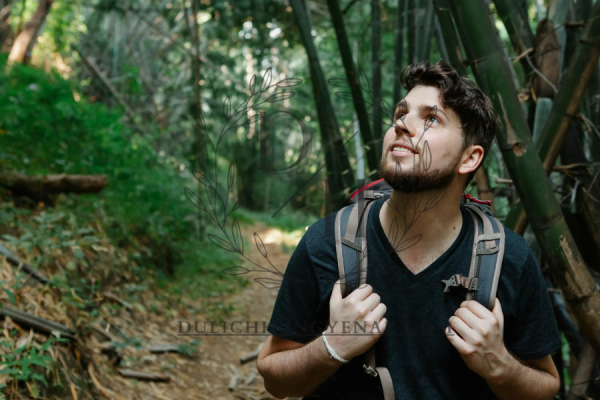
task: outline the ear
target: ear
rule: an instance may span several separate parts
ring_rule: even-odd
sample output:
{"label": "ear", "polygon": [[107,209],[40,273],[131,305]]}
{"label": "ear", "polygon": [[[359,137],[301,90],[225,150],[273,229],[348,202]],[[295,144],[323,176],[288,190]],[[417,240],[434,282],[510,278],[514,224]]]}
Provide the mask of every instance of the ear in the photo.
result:
{"label": "ear", "polygon": [[470,145],[464,150],[460,165],[458,170],[459,174],[467,175],[478,168],[483,159],[484,154],[484,150],[482,146],[478,145]]}

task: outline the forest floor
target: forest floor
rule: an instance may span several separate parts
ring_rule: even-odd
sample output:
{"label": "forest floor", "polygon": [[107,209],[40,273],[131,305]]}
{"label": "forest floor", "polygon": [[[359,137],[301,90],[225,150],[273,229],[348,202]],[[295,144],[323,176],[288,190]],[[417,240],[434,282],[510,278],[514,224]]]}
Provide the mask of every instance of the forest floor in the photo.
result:
{"label": "forest floor", "polygon": [[[269,335],[221,336],[180,336],[180,321],[189,321],[191,325],[190,333],[194,333],[194,322],[199,321],[199,330],[210,317],[203,313],[201,303],[184,293],[175,306],[158,302],[158,311],[149,312],[150,305],[161,297],[160,293],[150,290],[142,294],[141,306],[129,304],[124,296],[119,299],[125,307],[112,308],[110,313],[101,308],[100,315],[87,324],[101,325],[106,335],[96,329],[87,329],[81,339],[82,347],[55,346],[52,356],[59,367],[63,388],[59,391],[52,391],[45,397],[37,397],[31,387],[18,385],[0,375],[0,382],[14,388],[16,392],[8,391],[7,399],[32,397],[57,400],[101,399],[105,398],[121,400],[224,399],[273,399],[265,390],[262,377],[257,372],[255,360],[242,364],[239,358],[256,350]],[[241,276],[249,281],[248,285],[236,293],[211,299],[212,302],[233,305],[222,318],[230,326],[231,321],[258,321],[258,332],[268,325],[279,287],[268,289],[253,279],[258,277],[278,278],[270,273],[251,272]],[[257,222],[240,228],[245,242],[254,242],[254,233],[258,234],[263,242],[271,265],[283,273],[298,241],[297,235],[291,235]],[[32,286],[30,290],[22,290],[16,297],[24,299],[18,306],[30,313],[72,326],[64,305],[53,302],[49,293]],[[31,342],[44,343],[42,334],[29,332],[6,317],[1,327],[7,339],[15,349]],[[177,353],[150,354],[148,347],[155,344],[193,345],[195,340],[200,342],[194,355],[188,356]],[[143,381],[121,377],[119,369],[125,369],[161,374],[169,378],[168,383]],[[16,270],[5,262],[0,262],[0,279],[10,284]],[[107,338],[123,345],[118,363],[113,353],[106,353]],[[252,250],[245,252],[246,256],[257,264],[267,266],[267,261],[253,245]],[[241,378],[235,390],[228,389],[233,370],[238,371]],[[222,325],[215,324],[215,332],[223,332]],[[244,260],[243,266],[251,267],[251,263]],[[245,326],[238,323],[236,329]],[[16,332],[9,337],[8,332]]]}
{"label": "forest floor", "polygon": [[[189,339],[202,341],[193,360],[178,354],[145,355],[144,350],[126,349],[128,360],[137,360],[124,365],[133,369],[160,372],[170,377],[170,383],[145,383],[123,378],[105,362],[99,373],[102,386],[128,400],[171,399],[221,399],[225,400],[234,399],[262,400],[273,399],[264,388],[263,380],[256,368],[256,360],[241,364],[240,357],[256,350],[266,339],[268,335],[224,336],[179,336],[180,329],[179,321],[186,320],[191,324],[190,334],[194,332],[194,324],[197,320],[201,331],[206,320],[202,314],[193,314],[194,304],[189,304],[189,308],[185,305],[177,310],[178,316],[152,315],[149,319],[125,321],[119,317],[119,329],[131,336],[145,336],[150,343],[179,343]],[[225,317],[228,327],[232,321],[258,321],[258,331],[262,332],[263,321],[267,326],[279,288],[267,289],[253,279],[260,276],[273,278],[273,274],[251,272],[245,276],[250,282],[241,292],[218,299],[225,304],[233,304],[237,308]],[[297,245],[278,229],[257,223],[241,227],[244,239],[252,239],[255,232],[261,237],[268,253],[269,261],[282,273],[285,269],[292,252],[285,252],[285,246],[293,247]],[[232,366],[242,376],[236,389],[231,392],[228,387],[232,376]],[[259,265],[266,263],[254,246],[248,257]],[[223,326],[215,324],[214,332],[223,332]],[[245,324],[236,324],[236,330],[244,329]],[[251,267],[247,261],[244,265]]]}

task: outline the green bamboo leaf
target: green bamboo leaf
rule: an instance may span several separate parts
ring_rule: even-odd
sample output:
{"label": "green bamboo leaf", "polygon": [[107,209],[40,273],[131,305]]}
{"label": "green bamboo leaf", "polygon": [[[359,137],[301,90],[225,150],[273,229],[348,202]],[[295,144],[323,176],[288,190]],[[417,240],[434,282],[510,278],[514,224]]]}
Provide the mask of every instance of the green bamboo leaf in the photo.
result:
{"label": "green bamboo leaf", "polygon": [[5,287],[5,292],[9,298],[10,302],[14,305],[16,306],[16,302],[15,297],[13,292],[6,288]]}

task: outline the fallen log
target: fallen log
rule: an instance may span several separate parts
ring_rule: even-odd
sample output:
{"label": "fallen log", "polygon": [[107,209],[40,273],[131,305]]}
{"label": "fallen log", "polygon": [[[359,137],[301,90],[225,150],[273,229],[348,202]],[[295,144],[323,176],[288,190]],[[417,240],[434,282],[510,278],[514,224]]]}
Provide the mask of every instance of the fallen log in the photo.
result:
{"label": "fallen log", "polygon": [[157,373],[148,373],[137,371],[131,370],[119,369],[118,371],[120,375],[126,378],[158,382],[170,382],[170,377],[163,374]]}
{"label": "fallen log", "polygon": [[4,170],[0,170],[0,186],[10,190],[14,195],[27,197],[37,201],[42,201],[54,204],[50,194],[67,193],[74,193],[78,194],[87,193],[99,193],[107,184],[107,175],[68,175],[64,174],[56,175],[50,175],[30,176],[16,172]]}
{"label": "fallen log", "polygon": [[31,314],[3,305],[0,309],[0,316],[9,317],[16,323],[27,328],[30,328],[37,332],[51,335],[53,331],[59,332],[61,336],[73,341],[78,341],[75,337],[75,332],[66,326],[43,318],[37,317]]}
{"label": "fallen log", "polygon": [[46,284],[50,284],[50,280],[34,267],[22,261],[17,257],[9,250],[0,243],[0,254],[4,255],[9,263],[18,268],[22,266],[23,270],[30,275],[35,279],[41,283]]}

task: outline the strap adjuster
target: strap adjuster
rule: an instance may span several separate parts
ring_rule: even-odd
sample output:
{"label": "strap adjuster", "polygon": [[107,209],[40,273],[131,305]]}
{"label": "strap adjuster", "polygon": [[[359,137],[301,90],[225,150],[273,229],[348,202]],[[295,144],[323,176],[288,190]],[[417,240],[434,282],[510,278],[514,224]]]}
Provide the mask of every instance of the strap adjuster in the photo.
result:
{"label": "strap adjuster", "polygon": [[372,377],[377,377],[378,375],[377,371],[373,368],[372,367],[367,365],[368,364],[364,364],[363,367],[364,371],[369,375],[374,376]]}
{"label": "strap adjuster", "polygon": [[470,291],[474,291],[478,290],[478,278],[474,277],[469,278],[461,275],[462,274],[454,274],[451,278],[441,281],[446,285],[444,291],[444,292],[448,292],[450,289],[450,287],[461,286],[465,288]]}

